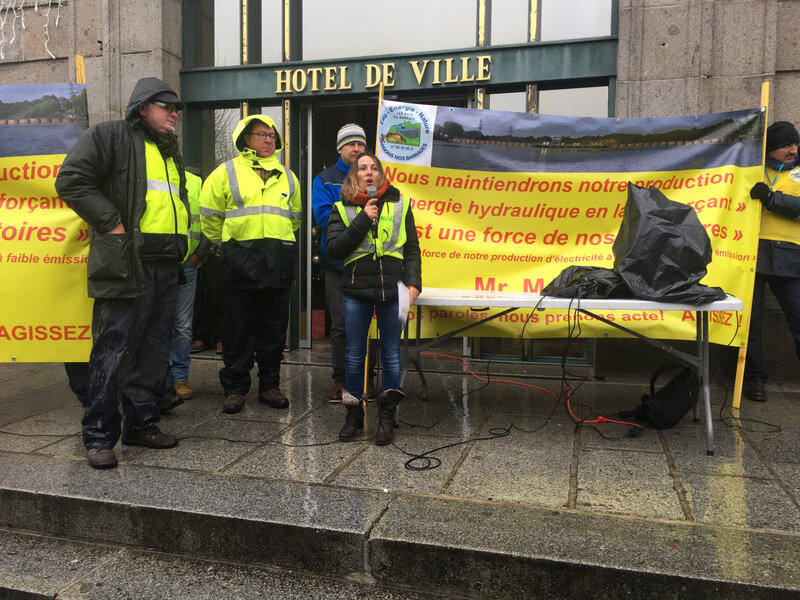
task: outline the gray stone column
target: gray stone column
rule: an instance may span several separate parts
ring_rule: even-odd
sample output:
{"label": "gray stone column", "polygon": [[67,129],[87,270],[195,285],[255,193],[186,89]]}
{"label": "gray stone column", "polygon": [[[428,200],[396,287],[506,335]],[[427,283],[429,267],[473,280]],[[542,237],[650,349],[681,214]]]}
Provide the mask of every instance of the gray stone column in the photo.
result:
{"label": "gray stone column", "polygon": [[762,81],[771,81],[770,118],[800,121],[800,110],[791,101],[798,86],[797,73],[800,62],[800,49],[797,42],[797,27],[800,23],[800,1],[760,0],[620,0],[617,105],[617,117],[667,116],[726,111],[759,106]]}

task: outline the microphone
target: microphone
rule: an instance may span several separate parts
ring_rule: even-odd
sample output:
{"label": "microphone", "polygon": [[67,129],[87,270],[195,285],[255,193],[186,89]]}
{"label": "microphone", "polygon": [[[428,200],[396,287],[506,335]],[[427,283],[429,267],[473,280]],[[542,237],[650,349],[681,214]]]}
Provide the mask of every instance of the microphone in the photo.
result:
{"label": "microphone", "polygon": [[[377,198],[377,190],[375,186],[370,186],[366,189],[369,199],[373,199]],[[376,240],[378,235],[377,221],[376,219],[372,219],[371,227],[371,231],[373,236]]]}

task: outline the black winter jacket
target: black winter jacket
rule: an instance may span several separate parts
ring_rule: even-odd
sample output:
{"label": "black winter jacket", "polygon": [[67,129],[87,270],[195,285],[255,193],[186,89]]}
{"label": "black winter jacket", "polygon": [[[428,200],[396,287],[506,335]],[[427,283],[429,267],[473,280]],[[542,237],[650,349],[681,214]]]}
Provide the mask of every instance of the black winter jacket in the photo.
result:
{"label": "black winter jacket", "polygon": [[[137,124],[136,108],[155,94],[170,89],[156,79],[148,78],[140,81],[134,90],[126,110],[126,120],[102,122],[89,128],[70,150],[59,171],[55,186],[62,200],[89,224],[91,231],[90,250],[87,268],[88,284],[88,296],[96,298],[127,298],[140,296],[146,292],[141,252],[145,238],[138,226],[146,208],[147,181],[144,134]],[[178,263],[183,260],[187,247],[186,234],[188,221],[183,236],[177,235],[150,258],[175,258]],[[184,171],[180,168],[180,194],[189,214]],[[119,235],[106,233],[121,222],[126,232]]]}
{"label": "black winter jacket", "polygon": [[[407,286],[413,286],[422,291],[421,267],[421,256],[416,227],[411,209],[406,214],[405,224],[407,240],[403,248],[403,260],[389,256],[376,257],[374,253],[344,265],[342,280],[342,292],[348,295],[369,302],[397,300],[397,282],[402,281]],[[371,227],[371,221],[362,210],[347,228],[335,206],[330,214],[327,236],[327,251],[333,258],[346,259],[365,238]],[[400,198],[399,190],[390,185],[378,203],[379,217],[386,202],[398,202]],[[352,204],[342,197],[342,202],[346,205]]]}

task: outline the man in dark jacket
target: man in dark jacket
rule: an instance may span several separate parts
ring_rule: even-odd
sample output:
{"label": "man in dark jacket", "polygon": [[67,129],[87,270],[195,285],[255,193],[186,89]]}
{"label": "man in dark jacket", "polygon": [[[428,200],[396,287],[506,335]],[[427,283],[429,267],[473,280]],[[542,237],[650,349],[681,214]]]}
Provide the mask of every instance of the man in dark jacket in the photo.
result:
{"label": "man in dark jacket", "polygon": [[[175,447],[177,438],[161,432],[156,424],[160,418],[157,404],[163,393],[163,384],[169,364],[169,350],[180,264],[186,254],[189,211],[183,166],[174,129],[178,111],[184,107],[173,90],[157,78],[142,78],[136,83],[123,120],[99,123],[86,131],[67,155],[55,183],[59,195],[92,229],[87,269],[89,296],[95,298],[92,324],[93,346],[89,361],[89,390],[83,420],[83,440],[88,452],[88,463],[95,468],[113,468],[118,464],[113,449],[122,433],[122,444],[161,448]],[[124,422],[117,407],[122,401]]]}
{"label": "man in dark jacket", "polygon": [[762,354],[762,317],[765,289],[768,284],[784,312],[795,343],[796,354],[800,359],[800,224],[800,155],[798,151],[800,135],[790,122],[778,121],[769,126],[766,133],[765,182],[757,182],[750,191],[751,197],[762,202],[762,210],[756,271],[744,377],[743,394],[751,401],[763,402],[767,399],[765,387],[767,373]]}

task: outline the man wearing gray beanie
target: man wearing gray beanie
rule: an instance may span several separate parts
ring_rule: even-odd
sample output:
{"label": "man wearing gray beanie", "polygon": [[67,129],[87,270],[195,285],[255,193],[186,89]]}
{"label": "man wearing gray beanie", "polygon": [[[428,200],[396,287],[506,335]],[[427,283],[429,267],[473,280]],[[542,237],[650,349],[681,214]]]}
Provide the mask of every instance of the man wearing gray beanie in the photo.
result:
{"label": "man wearing gray beanie", "polygon": [[[353,161],[362,153],[366,151],[366,135],[362,127],[351,122],[341,127],[337,134],[336,147],[339,157],[335,164],[325,169],[316,176],[312,185],[312,207],[315,219],[321,231],[321,265],[325,273],[326,301],[331,319],[330,338],[332,366],[332,375],[334,385],[327,398],[332,402],[341,402],[345,379],[345,358],[346,346],[345,327],[341,283],[344,261],[331,258],[326,251],[326,242],[329,217],[333,204],[339,201],[342,185]],[[374,398],[378,392],[371,381],[367,387],[367,398]],[[374,363],[375,351],[370,351],[370,371],[374,373]]]}
{"label": "man wearing gray beanie", "polygon": [[767,375],[762,352],[762,317],[765,287],[768,284],[783,310],[793,337],[797,354],[800,359],[800,221],[800,156],[797,151],[800,137],[796,128],[790,122],[778,121],[768,127],[766,137],[765,180],[754,185],[750,192],[751,198],[761,200],[762,212],[756,272],[743,387],[744,396],[753,401],[764,402],[767,398],[765,387]]}

